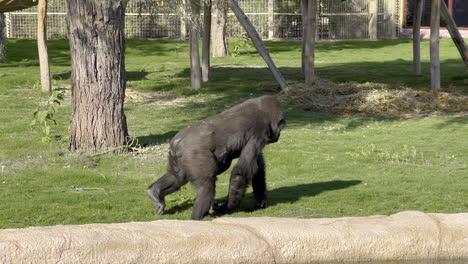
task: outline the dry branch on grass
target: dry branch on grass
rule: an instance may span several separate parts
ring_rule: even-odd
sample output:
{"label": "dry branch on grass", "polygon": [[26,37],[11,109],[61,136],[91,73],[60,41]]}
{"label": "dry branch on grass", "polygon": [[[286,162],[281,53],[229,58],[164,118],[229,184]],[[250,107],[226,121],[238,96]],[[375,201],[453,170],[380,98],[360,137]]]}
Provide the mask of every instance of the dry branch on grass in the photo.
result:
{"label": "dry branch on grass", "polygon": [[454,90],[445,90],[441,89],[431,90],[414,89],[402,86],[393,86],[377,83],[345,83],[339,84],[325,80],[318,80],[311,87],[301,83],[290,86],[288,91],[282,92],[279,96],[280,100],[284,103],[298,104],[303,105],[305,110],[349,115],[351,114],[390,117],[410,118],[415,116],[454,113],[468,113],[468,97]]}

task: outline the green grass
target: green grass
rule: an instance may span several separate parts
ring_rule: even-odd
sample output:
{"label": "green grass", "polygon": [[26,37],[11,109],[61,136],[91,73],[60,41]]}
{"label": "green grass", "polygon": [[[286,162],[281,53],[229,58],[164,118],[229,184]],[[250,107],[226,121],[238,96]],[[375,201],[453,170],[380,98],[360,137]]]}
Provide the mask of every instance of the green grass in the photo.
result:
{"label": "green grass", "polygon": [[[156,216],[145,192],[147,186],[164,173],[168,140],[179,130],[188,124],[218,112],[247,98],[273,92],[258,88],[275,86],[274,80],[253,48],[245,48],[240,41],[232,41],[229,46],[242,45],[240,56],[213,59],[212,79],[200,92],[189,89],[188,52],[187,42],[127,40],[126,64],[129,89],[157,95],[159,100],[148,104],[127,104],[126,111],[130,135],[146,146],[140,153],[129,154],[92,156],[69,153],[67,149],[70,104],[67,99],[56,115],[57,125],[52,127],[52,134],[61,138],[48,144],[41,143],[40,131],[29,127],[35,107],[48,98],[39,92],[39,70],[35,42],[28,40],[8,40],[8,58],[0,66],[0,228],[82,223],[144,221],[162,219],[186,219],[190,217],[194,194],[189,184],[167,198],[166,215]],[[429,117],[406,120],[359,117],[343,117],[303,111],[299,106],[289,105],[284,107],[288,124],[279,142],[265,147],[270,208],[253,211],[253,198],[250,189],[234,216],[328,217],[390,214],[404,210],[454,213],[468,211],[468,116],[451,116]],[[379,82],[420,88],[429,87],[428,41],[422,41],[424,76],[416,77],[411,74],[411,41],[406,39],[371,42],[343,42],[318,44],[316,57],[318,76],[336,81]],[[467,71],[450,39],[441,39],[442,85],[468,92],[467,85],[462,82],[468,78]],[[300,42],[265,42],[276,62],[289,82],[301,81],[300,64]],[[66,40],[51,40],[49,44],[54,86],[61,87],[69,86],[70,68],[68,47]],[[226,196],[229,176],[227,172],[217,178],[217,198]]]}

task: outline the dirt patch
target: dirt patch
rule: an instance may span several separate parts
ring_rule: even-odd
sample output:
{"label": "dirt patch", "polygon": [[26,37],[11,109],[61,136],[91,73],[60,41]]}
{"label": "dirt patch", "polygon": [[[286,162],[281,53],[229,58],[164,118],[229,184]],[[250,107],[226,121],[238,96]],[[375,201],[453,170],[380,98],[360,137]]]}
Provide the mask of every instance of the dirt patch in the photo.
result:
{"label": "dirt patch", "polygon": [[460,92],[450,89],[423,90],[399,86],[393,86],[377,83],[345,83],[339,84],[325,80],[318,80],[312,87],[304,84],[294,84],[289,87],[288,91],[280,93],[279,98],[281,102],[286,103],[303,105],[305,111],[315,111],[346,115],[362,115],[391,117],[410,118],[414,116],[461,113],[463,114],[468,113],[468,96],[464,95]]}

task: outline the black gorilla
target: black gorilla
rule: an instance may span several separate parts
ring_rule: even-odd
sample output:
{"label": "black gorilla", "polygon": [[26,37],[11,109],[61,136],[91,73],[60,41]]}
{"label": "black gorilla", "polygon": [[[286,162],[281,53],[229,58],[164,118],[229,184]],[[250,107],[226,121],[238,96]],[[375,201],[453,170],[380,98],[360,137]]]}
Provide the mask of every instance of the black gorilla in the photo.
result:
{"label": "black gorilla", "polygon": [[[280,136],[280,132],[286,125],[278,100],[272,96],[263,96],[258,98],[250,99],[223,112],[191,125],[179,132],[170,143],[168,168],[166,174],[149,186],[147,193],[154,205],[158,214],[162,214],[165,207],[165,196],[174,192],[189,181],[196,187],[197,194],[192,213],[192,219],[198,220],[207,215],[212,205],[214,211],[222,211],[231,210],[237,207],[244,194],[248,184],[252,184],[257,208],[263,208],[267,206],[264,162],[262,152],[265,145],[276,142]],[[215,192],[215,178],[230,167],[231,161],[236,158],[240,158],[232,171],[227,200],[221,205],[213,205]]]}

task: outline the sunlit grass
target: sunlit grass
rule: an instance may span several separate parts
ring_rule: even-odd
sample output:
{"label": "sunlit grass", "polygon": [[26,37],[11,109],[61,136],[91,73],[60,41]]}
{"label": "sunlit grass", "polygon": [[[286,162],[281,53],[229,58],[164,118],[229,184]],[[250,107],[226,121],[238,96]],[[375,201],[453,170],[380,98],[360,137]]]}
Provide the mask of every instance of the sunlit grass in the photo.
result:
{"label": "sunlit grass", "polygon": [[[144,145],[137,153],[93,156],[67,152],[70,103],[66,99],[56,115],[57,125],[52,127],[52,134],[61,138],[48,144],[41,143],[41,132],[29,126],[36,105],[48,98],[40,93],[37,55],[34,40],[9,40],[7,48],[8,59],[0,64],[0,228],[42,225],[140,221],[163,219],[189,219],[195,193],[189,185],[167,197],[166,215],[156,216],[145,192],[147,186],[165,172],[168,141],[183,127],[251,97],[276,92],[264,87],[274,87],[275,81],[254,48],[242,48],[240,55],[213,59],[212,80],[199,91],[190,90],[187,49],[187,42],[128,40],[126,61],[128,90],[153,94],[158,100],[145,104],[126,104],[126,112],[130,135]],[[279,142],[265,147],[270,208],[253,211],[253,199],[250,189],[239,209],[230,216],[332,217],[350,215],[389,214],[404,210],[420,210],[428,212],[466,212],[468,208],[467,190],[468,186],[468,116],[441,116],[405,120],[364,117],[344,117],[302,111],[300,106],[286,105],[284,109],[289,123]],[[405,39],[373,42],[342,42],[317,45],[317,71],[320,77],[340,81],[369,81],[423,87],[429,86],[427,53],[423,53],[424,76],[416,77],[411,74],[411,43]],[[300,82],[300,42],[266,42],[271,54],[289,82]],[[450,40],[442,39],[442,83],[444,87],[452,86],[468,92],[463,80],[468,79],[464,65]],[[70,70],[68,49],[66,40],[51,40],[51,64],[55,87],[68,89]],[[226,171],[217,181],[217,198],[226,196],[230,174]],[[428,42],[423,41],[423,51],[428,50]]]}

